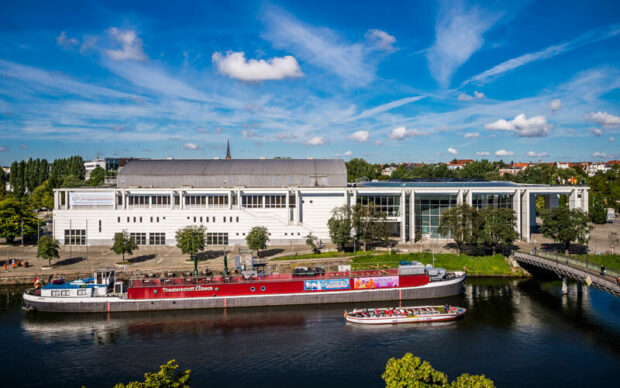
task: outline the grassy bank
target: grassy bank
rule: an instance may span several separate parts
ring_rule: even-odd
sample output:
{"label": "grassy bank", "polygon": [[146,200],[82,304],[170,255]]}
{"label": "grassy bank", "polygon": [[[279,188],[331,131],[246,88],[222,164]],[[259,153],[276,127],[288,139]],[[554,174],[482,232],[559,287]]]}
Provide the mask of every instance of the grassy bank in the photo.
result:
{"label": "grassy bank", "polygon": [[[588,263],[595,267],[599,267],[604,264],[607,269],[617,272],[620,272],[620,255],[613,255],[609,254],[601,255],[594,255],[590,254],[588,257]],[[570,257],[573,259],[577,258],[585,262],[587,256],[583,255],[574,256],[574,255]]]}
{"label": "grassy bank", "polygon": [[295,260],[313,259],[324,258],[332,258],[343,257],[358,256],[371,255],[375,253],[375,251],[369,251],[365,252],[361,251],[353,252],[341,252],[333,251],[331,252],[323,252],[316,254],[306,254],[290,256],[285,256],[272,259],[270,260],[274,261]]}
{"label": "grassy bank", "polygon": [[[521,276],[524,274],[521,270],[513,268],[508,264],[503,255],[498,254],[494,256],[474,256],[464,255],[458,256],[454,254],[435,254],[435,267],[440,267],[452,271],[461,270],[465,267],[469,275],[477,276]],[[360,255],[352,259],[352,269],[359,269],[392,268],[398,267],[401,260],[413,261],[414,260],[426,264],[433,264],[433,256],[429,253],[411,253],[407,254],[390,254],[368,255]]]}

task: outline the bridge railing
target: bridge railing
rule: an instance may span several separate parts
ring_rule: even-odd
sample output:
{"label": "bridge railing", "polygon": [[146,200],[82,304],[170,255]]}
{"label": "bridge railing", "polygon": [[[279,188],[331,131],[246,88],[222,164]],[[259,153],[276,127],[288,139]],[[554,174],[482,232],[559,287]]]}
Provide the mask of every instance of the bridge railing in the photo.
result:
{"label": "bridge railing", "polygon": [[[557,263],[570,265],[582,268],[600,273],[601,266],[598,264],[594,264],[586,260],[576,256],[572,257],[557,253],[543,252],[539,251],[534,254],[554,261]],[[620,272],[606,268],[605,269],[605,275],[616,279],[620,276]]]}

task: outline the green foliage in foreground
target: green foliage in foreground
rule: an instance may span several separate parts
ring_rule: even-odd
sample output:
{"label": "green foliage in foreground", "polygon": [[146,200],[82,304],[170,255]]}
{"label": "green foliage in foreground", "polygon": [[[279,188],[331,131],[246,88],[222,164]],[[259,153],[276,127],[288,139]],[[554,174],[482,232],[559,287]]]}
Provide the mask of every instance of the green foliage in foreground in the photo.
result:
{"label": "green foliage in foreground", "polygon": [[418,357],[414,357],[412,353],[408,353],[400,359],[392,358],[388,361],[385,371],[382,375],[387,387],[391,388],[410,387],[441,387],[462,388],[466,387],[487,388],[491,388],[495,387],[494,382],[483,375],[475,375],[463,374],[451,383],[448,383],[448,377],[445,373],[435,370],[427,361],[423,361]]}
{"label": "green foliage in foreground", "polygon": [[175,372],[178,367],[174,359],[165,364],[160,366],[160,372],[152,373],[147,372],[144,376],[145,378],[144,382],[131,382],[126,385],[122,383],[116,384],[114,388],[181,388],[190,387],[191,381],[190,374],[192,370],[186,370],[180,373],[175,374]]}
{"label": "green foliage in foreground", "polygon": [[[481,276],[488,275],[515,275],[512,271],[512,267],[508,264],[503,255],[497,254],[493,256],[477,256],[449,254],[440,253],[435,255],[435,266],[443,268],[450,271],[461,270],[465,267],[468,274]],[[424,264],[433,264],[433,257],[431,253],[411,253],[407,254],[360,255],[352,259],[352,269],[368,269],[397,268],[401,260],[412,261],[418,261]]]}
{"label": "green foliage in foreground", "polygon": [[51,260],[59,258],[59,242],[51,237],[49,236],[44,236],[39,239],[37,250],[37,257],[48,260],[49,267],[51,265]]}

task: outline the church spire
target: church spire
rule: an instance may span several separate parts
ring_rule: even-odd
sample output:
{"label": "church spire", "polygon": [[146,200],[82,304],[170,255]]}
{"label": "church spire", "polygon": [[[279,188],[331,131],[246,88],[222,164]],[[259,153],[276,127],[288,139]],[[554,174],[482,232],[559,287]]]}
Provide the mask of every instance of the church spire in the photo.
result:
{"label": "church spire", "polygon": [[225,159],[231,159],[230,148],[229,144],[229,140],[227,140],[227,146],[226,155]]}

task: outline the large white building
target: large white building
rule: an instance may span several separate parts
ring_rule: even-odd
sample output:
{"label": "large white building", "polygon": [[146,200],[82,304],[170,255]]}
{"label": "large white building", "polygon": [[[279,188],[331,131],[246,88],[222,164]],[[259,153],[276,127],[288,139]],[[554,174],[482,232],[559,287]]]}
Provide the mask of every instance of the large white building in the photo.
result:
{"label": "large white building", "polygon": [[385,212],[393,236],[403,243],[411,242],[430,237],[438,237],[437,230],[442,211],[464,202],[476,207],[506,207],[514,210],[518,218],[517,229],[523,239],[529,241],[532,227],[536,225],[536,196],[544,195],[547,207],[558,206],[561,194],[568,196],[569,207],[588,210],[588,188],[583,186],[526,185],[503,181],[469,181],[433,180],[370,182],[348,185],[344,160],[316,159],[232,160],[133,160],[119,170],[116,187],[55,189],[54,236],[64,245],[111,245],[114,234],[126,230],[142,245],[175,245],[175,231],[188,225],[205,225],[208,245],[226,245],[245,244],[245,235],[254,226],[267,226],[272,244],[304,243],[306,234],[312,233],[325,242],[329,241],[327,222],[334,207],[358,203],[373,204]]}

